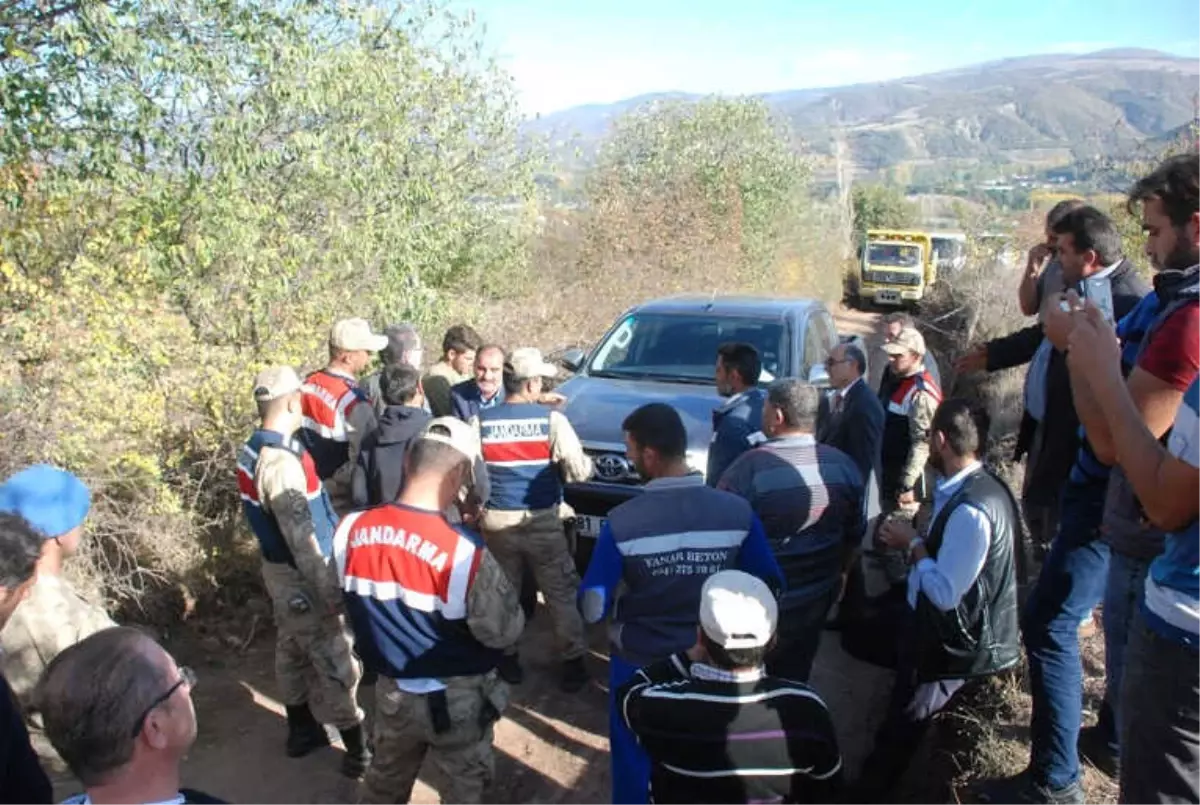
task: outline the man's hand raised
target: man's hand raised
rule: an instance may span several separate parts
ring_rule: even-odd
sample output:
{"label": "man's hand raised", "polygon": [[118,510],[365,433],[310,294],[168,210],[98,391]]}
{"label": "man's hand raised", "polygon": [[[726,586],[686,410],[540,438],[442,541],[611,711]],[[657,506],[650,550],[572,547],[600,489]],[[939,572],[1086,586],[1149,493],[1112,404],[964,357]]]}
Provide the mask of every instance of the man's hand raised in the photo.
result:
{"label": "man's hand raised", "polygon": [[1083,308],[1076,291],[1072,290],[1052,298],[1044,310],[1043,319],[1043,333],[1059,351],[1066,351],[1069,345],[1070,337],[1075,326],[1076,312]]}
{"label": "man's hand raised", "polygon": [[955,369],[959,374],[974,373],[986,371],[988,360],[988,351],[986,345],[980,345],[975,347],[960,357],[955,364]]}
{"label": "man's hand raised", "polygon": [[1119,340],[1113,328],[1107,321],[1102,311],[1090,301],[1083,308],[1072,313],[1074,325],[1068,341],[1068,364],[1082,375],[1093,389],[1100,388],[1109,383],[1122,383],[1121,366],[1121,352]]}

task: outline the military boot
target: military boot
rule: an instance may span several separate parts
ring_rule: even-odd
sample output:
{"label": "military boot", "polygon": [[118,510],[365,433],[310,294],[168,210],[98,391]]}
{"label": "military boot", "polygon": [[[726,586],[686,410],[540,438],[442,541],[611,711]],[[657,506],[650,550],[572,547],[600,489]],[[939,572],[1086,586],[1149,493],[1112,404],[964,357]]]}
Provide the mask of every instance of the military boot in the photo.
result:
{"label": "military boot", "polygon": [[363,726],[361,724],[354,727],[340,731],[345,750],[342,763],[342,775],[352,779],[358,779],[364,775],[372,759],[372,753],[366,743]]}
{"label": "military boot", "polygon": [[316,720],[307,703],[286,707],[288,730],[286,749],[287,756],[294,758],[305,756],[313,751],[329,744],[329,738],[323,726]]}

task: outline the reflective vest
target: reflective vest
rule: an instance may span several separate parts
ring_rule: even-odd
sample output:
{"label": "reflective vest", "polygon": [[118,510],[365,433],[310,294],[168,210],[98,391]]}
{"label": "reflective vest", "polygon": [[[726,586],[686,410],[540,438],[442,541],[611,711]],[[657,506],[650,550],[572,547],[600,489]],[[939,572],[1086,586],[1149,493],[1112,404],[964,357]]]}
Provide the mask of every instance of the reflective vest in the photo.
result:
{"label": "reflective vest", "polygon": [[349,460],[349,447],[347,417],[358,404],[370,405],[366,396],[354,380],[320,369],[306,378],[302,387],[302,402],[303,424],[297,436],[313,457],[319,477],[323,480],[330,477]]}
{"label": "reflective vest", "polygon": [[443,678],[487,673],[497,665],[502,652],[482,645],[467,627],[468,598],[485,549],[479,537],[449,525],[441,514],[391,503],[346,516],[334,536],[334,556],[358,652],[367,667],[388,678]]}
{"label": "reflective vest", "polygon": [[882,471],[881,486],[885,497],[899,490],[904,470],[913,449],[909,418],[916,396],[923,391],[932,395],[939,405],[942,400],[942,392],[927,369],[921,373],[901,379],[893,389],[886,405],[884,429],[882,443]]}
{"label": "reflective vest", "polygon": [[330,556],[334,530],[337,524],[337,516],[318,476],[311,456],[295,440],[288,442],[277,432],[258,429],[243,446],[237,462],[237,481],[245,515],[252,530],[259,543],[263,557],[267,562],[295,565],[293,556],[273,514],[264,508],[259,496],[256,477],[260,451],[265,447],[279,448],[293,453],[301,461],[306,481],[305,496],[308,502],[317,541],[323,555]]}
{"label": "reflective vest", "polygon": [[491,490],[487,505],[490,509],[510,511],[551,509],[562,501],[562,483],[553,462],[550,432],[550,413],[547,407],[533,403],[505,403],[479,412],[483,460],[486,464]]}

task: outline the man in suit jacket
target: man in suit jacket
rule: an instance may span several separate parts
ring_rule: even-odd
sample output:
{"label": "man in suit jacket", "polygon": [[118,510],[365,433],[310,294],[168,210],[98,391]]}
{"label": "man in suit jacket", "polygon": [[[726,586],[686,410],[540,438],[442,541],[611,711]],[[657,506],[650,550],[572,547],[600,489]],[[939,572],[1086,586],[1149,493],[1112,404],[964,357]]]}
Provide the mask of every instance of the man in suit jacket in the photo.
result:
{"label": "man in suit jacket", "polygon": [[882,405],[865,381],[866,358],[861,349],[852,344],[841,344],[834,348],[826,362],[831,384],[834,390],[823,405],[823,416],[818,432],[818,440],[839,450],[849,456],[858,468],[864,479],[866,492],[867,519],[875,517],[880,513],[879,483],[884,414]]}
{"label": "man in suit jacket", "polygon": [[504,402],[503,372],[507,356],[503,348],[495,345],[485,345],[476,352],[474,368],[474,378],[455,385],[450,390],[449,394],[452,414],[464,422],[468,422],[479,415],[480,410],[488,409]]}

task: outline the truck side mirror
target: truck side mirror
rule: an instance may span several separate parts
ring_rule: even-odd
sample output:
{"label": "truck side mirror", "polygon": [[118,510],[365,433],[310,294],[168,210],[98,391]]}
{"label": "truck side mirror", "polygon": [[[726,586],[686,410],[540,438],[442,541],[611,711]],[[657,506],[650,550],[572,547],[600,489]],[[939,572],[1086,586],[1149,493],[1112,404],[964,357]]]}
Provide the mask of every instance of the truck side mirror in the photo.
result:
{"label": "truck side mirror", "polygon": [[570,348],[562,354],[561,361],[567,370],[571,372],[577,372],[581,367],[586,356],[584,352],[578,348]]}
{"label": "truck side mirror", "polygon": [[830,379],[827,368],[822,363],[817,363],[810,367],[808,374],[807,381],[810,385],[818,387],[828,387],[830,384]]}

